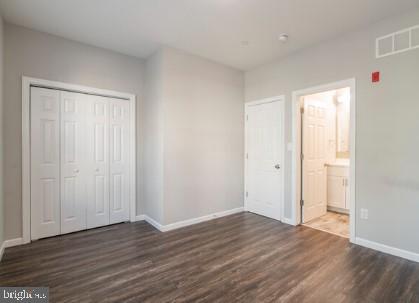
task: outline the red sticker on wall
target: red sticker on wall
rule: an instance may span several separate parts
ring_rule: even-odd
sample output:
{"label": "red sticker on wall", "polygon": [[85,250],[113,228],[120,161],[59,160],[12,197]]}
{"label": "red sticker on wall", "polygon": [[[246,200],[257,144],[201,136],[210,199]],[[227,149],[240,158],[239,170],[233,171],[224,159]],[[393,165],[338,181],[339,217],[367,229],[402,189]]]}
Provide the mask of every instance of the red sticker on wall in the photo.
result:
{"label": "red sticker on wall", "polygon": [[381,81],[380,80],[380,72],[378,71],[374,72],[372,74],[372,81],[373,83]]}

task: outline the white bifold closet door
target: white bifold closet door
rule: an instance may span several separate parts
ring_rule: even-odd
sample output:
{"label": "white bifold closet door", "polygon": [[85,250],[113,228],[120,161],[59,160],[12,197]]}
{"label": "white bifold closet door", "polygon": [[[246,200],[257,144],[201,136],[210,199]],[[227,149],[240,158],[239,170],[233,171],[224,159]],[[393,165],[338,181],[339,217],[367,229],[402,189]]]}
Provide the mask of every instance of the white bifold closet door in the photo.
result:
{"label": "white bifold closet door", "polygon": [[61,108],[60,147],[61,168],[60,186],[61,208],[61,233],[67,233],[76,231],[86,229],[86,207],[87,203],[86,186],[87,177],[86,170],[86,153],[85,146],[87,141],[86,135],[86,120],[85,113],[86,99],[84,94],[66,92],[62,91],[60,101]]}
{"label": "white bifold closet door", "polygon": [[31,91],[31,238],[36,239],[60,234],[61,227],[60,200],[60,111],[60,91],[38,88],[32,88]]}
{"label": "white bifold closet door", "polygon": [[109,104],[110,108],[110,177],[110,222],[111,224],[123,221],[129,217],[129,203],[125,203],[129,200],[129,150],[130,146],[129,137],[129,104],[126,100],[111,99]]}
{"label": "white bifold closet door", "polygon": [[127,221],[129,217],[129,150],[130,144],[129,139],[130,111],[129,101],[79,93],[32,87],[31,92],[31,238],[36,239]]}
{"label": "white bifold closet door", "polygon": [[88,172],[88,195],[87,218],[87,227],[92,228],[109,224],[109,197],[110,193],[109,182],[109,102],[106,98],[97,96],[90,96],[90,100],[87,107],[87,130],[88,141],[86,146],[88,150],[86,154],[87,160],[86,168]]}

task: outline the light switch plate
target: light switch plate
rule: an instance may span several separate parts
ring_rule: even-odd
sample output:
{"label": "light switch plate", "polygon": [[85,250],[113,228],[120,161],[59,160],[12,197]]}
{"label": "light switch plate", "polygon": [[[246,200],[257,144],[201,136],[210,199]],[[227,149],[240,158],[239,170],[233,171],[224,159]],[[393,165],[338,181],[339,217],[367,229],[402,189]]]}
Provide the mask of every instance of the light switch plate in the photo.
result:
{"label": "light switch plate", "polygon": [[361,219],[367,220],[369,215],[368,214],[368,209],[361,208],[361,213],[360,215]]}

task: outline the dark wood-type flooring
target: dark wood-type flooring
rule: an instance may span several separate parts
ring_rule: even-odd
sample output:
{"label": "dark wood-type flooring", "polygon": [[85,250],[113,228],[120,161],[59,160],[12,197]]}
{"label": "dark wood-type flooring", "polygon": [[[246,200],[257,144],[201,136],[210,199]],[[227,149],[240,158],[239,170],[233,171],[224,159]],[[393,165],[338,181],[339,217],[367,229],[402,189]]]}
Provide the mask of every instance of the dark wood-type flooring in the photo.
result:
{"label": "dark wood-type flooring", "polygon": [[241,213],[162,234],[146,222],[127,223],[36,241],[30,244],[6,249],[3,260],[0,265],[0,286],[50,286],[50,302],[273,302],[334,302],[419,302],[419,264],[350,244],[347,239],[302,226],[294,227],[250,213]]}

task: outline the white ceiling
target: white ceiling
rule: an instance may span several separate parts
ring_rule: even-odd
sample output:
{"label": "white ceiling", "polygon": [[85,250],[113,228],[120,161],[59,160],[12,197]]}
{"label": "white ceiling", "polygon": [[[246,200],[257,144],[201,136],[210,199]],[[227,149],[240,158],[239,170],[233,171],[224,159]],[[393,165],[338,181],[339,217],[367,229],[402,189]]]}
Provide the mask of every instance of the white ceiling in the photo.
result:
{"label": "white ceiling", "polygon": [[[6,21],[30,28],[142,58],[146,57],[162,46],[167,45],[229,65],[243,70],[247,70],[311,45],[368,25],[386,17],[404,12],[419,5],[418,0],[0,0],[0,8]],[[283,32],[289,33],[290,37],[288,44],[281,44],[277,38]]]}

